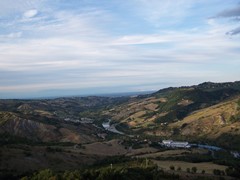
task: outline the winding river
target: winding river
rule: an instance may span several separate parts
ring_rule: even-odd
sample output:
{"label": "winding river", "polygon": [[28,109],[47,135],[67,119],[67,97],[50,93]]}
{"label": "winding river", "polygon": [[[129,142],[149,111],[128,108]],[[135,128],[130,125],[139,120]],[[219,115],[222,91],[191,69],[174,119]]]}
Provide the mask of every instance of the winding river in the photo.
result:
{"label": "winding river", "polygon": [[123,135],[126,133],[121,132],[116,129],[116,127],[118,124],[119,123],[111,124],[110,125],[111,121],[109,118],[108,122],[103,122],[102,125],[103,126],[105,130],[115,133]]}

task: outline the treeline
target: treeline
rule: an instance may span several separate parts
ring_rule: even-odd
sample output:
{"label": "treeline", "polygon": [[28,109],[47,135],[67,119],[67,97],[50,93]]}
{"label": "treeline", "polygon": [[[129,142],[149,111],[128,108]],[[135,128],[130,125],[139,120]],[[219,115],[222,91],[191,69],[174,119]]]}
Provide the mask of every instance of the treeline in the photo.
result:
{"label": "treeline", "polygon": [[158,170],[157,166],[153,166],[149,167],[122,167],[110,168],[112,167],[97,169],[91,169],[81,170],[71,171],[67,171],[60,173],[56,173],[49,169],[43,170],[36,173],[31,176],[27,176],[20,179],[22,180],[46,180],[50,179],[55,180],[67,180],[65,179],[72,180],[120,180],[137,180],[135,179],[142,180],[166,179],[179,179],[179,176],[177,175],[166,173],[162,170]]}

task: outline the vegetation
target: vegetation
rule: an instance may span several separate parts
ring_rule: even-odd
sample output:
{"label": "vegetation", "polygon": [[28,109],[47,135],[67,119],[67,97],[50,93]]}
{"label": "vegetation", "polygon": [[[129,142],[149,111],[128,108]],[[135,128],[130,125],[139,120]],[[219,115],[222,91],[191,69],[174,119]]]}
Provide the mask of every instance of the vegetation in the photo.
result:
{"label": "vegetation", "polygon": [[225,172],[217,169],[214,169],[213,172],[214,175],[225,175]]}
{"label": "vegetation", "polygon": [[[240,151],[240,82],[230,83],[211,83],[207,82],[196,86],[163,89],[153,94],[135,97],[77,97],[31,100],[0,100],[0,156],[1,160],[0,179],[19,179],[19,175],[24,179],[155,179],[177,179],[183,174],[187,174],[191,177],[199,175],[205,178],[205,174],[226,175],[238,177],[240,160],[233,157],[228,150]],[[222,147],[228,151],[210,152],[194,152],[194,148],[182,152],[178,149],[180,153],[174,154],[172,149],[164,148],[158,143],[164,139],[182,140],[198,143],[204,143]],[[109,118],[118,130],[125,133],[125,136],[104,130],[101,124]],[[158,170],[157,166],[152,163],[151,159],[158,162],[169,162],[164,170]],[[199,166],[200,163],[210,165],[214,163],[215,170]],[[176,164],[172,162],[181,162],[189,165]],[[41,166],[35,162],[42,162]],[[26,173],[24,178],[21,173]],[[229,168],[224,171],[225,166]]]}
{"label": "vegetation", "polygon": [[192,169],[192,173],[196,173],[197,172],[197,168],[196,167],[192,167],[191,171]]}
{"label": "vegetation", "polygon": [[26,138],[23,138],[18,136],[12,135],[8,133],[2,133],[0,137],[0,145],[3,146],[1,145],[14,144],[34,144],[37,143],[33,141]]}
{"label": "vegetation", "polygon": [[229,176],[235,177],[239,178],[240,174],[240,168],[228,167],[226,170],[226,174]]}
{"label": "vegetation", "polygon": [[[158,108],[160,112],[169,112],[168,114],[163,117],[159,117],[156,121],[157,122],[170,122],[176,119],[180,120],[187,116],[190,113],[198,109],[202,108],[204,103],[204,107],[207,107],[223,100],[228,98],[229,97],[225,95],[228,94],[228,93],[234,95],[238,94],[239,92],[238,90],[226,89],[222,89],[214,91],[207,91],[197,88],[177,88],[175,89],[170,91],[163,95],[162,93],[156,93],[157,98],[158,97],[164,97],[168,99],[169,100],[165,103],[160,103]],[[179,103],[183,100],[193,101],[189,104],[185,106],[180,106]]]}
{"label": "vegetation", "polygon": [[168,160],[181,161],[195,163],[206,162],[210,162],[214,160],[209,154],[196,154],[188,153],[190,154],[185,154],[176,156],[162,157],[158,157],[155,159],[160,160]]}
{"label": "vegetation", "polygon": [[35,173],[31,176],[26,176],[21,178],[21,180],[30,180],[49,179],[53,179],[60,180],[67,179],[72,180],[76,179],[83,180],[87,179],[92,180],[102,180],[106,179],[113,180],[119,180],[126,179],[133,180],[138,179],[142,180],[149,179],[178,179],[179,175],[169,174],[160,170],[155,166],[142,167],[138,166],[122,167],[117,167],[114,166],[113,168],[109,167],[105,167],[94,169],[86,169],[71,171],[66,171],[59,173],[54,172],[48,169],[40,171],[36,173]]}
{"label": "vegetation", "polygon": [[175,170],[175,168],[172,164],[169,168],[171,169],[169,170]]}

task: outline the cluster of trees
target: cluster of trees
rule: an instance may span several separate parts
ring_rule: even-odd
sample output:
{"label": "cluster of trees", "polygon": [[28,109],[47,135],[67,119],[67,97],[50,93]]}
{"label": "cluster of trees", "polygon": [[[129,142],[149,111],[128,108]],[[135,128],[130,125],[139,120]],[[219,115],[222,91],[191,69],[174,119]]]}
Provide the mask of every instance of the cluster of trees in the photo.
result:
{"label": "cluster of trees", "polygon": [[215,169],[213,171],[214,176],[215,175],[225,175],[225,172],[223,170]]}
{"label": "cluster of trees", "polygon": [[228,167],[225,171],[228,176],[236,177],[240,177],[240,167],[234,167],[236,168],[232,167]]}
{"label": "cluster of trees", "polygon": [[[186,171],[189,173],[196,173],[197,171],[197,167],[193,167],[190,169],[191,168],[186,168]],[[170,170],[174,170],[176,169],[175,168],[172,164],[170,167]],[[180,167],[179,166],[176,170],[179,171],[181,171],[183,169]],[[205,172],[206,171],[202,171],[203,175]]]}
{"label": "cluster of trees", "polygon": [[51,153],[60,152],[64,151],[62,149],[58,147],[54,148],[54,147],[47,146],[46,148],[46,152]]}
{"label": "cluster of trees", "polygon": [[240,111],[239,113],[240,109],[240,100],[238,100],[236,104],[237,104],[237,108],[238,112],[234,115],[231,116],[230,119],[231,122],[236,122],[240,121]]}
{"label": "cluster of trees", "polygon": [[240,177],[240,168],[228,167],[225,171],[217,169],[214,169],[213,172],[214,175],[226,175],[234,177]]}
{"label": "cluster of trees", "polygon": [[[240,177],[240,168],[228,167],[225,171],[223,170],[215,169],[213,170],[213,174],[216,175],[222,176],[226,175],[234,177]],[[186,168],[186,172],[191,173],[197,173],[197,167],[194,167],[190,168]],[[174,170],[180,171],[183,169],[180,167],[175,168],[172,164],[169,168],[171,170],[176,171]],[[202,169],[201,174],[205,174],[205,170],[203,170]]]}
{"label": "cluster of trees", "polygon": [[73,180],[120,180],[124,179],[128,180],[134,180],[139,179],[137,180],[154,179],[179,179],[178,175],[164,173],[163,171],[159,170],[158,170],[157,166],[152,166],[150,167],[134,167],[122,168],[124,167],[118,168],[108,168],[94,169],[90,169],[75,171],[66,171],[62,173],[54,173],[52,170],[48,169],[40,171],[29,177],[24,177],[20,179],[23,180],[50,180],[48,179],[55,180],[66,180],[64,179]]}
{"label": "cluster of trees", "polygon": [[206,162],[210,162],[214,160],[213,159],[210,155],[211,154],[195,154],[191,153],[193,154],[185,154],[180,156],[164,157],[158,157],[155,159],[159,160],[163,160],[178,161],[182,161],[194,163]]}

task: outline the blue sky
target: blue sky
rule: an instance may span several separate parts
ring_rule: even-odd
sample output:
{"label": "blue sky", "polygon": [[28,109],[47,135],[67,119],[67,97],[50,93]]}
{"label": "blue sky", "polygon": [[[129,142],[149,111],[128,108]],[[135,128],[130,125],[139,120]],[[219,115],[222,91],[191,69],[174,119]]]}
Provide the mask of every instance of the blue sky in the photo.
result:
{"label": "blue sky", "polygon": [[234,0],[202,0],[198,1],[192,0],[94,0],[0,0],[0,98],[20,98],[75,95],[157,90],[165,87],[197,84],[206,81],[220,82],[240,80],[240,0]]}

